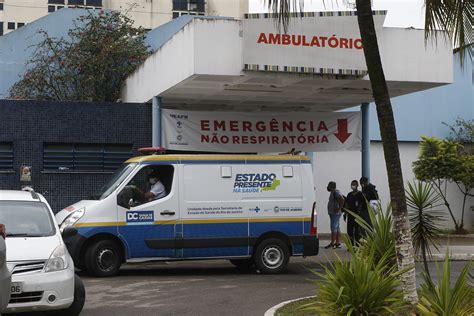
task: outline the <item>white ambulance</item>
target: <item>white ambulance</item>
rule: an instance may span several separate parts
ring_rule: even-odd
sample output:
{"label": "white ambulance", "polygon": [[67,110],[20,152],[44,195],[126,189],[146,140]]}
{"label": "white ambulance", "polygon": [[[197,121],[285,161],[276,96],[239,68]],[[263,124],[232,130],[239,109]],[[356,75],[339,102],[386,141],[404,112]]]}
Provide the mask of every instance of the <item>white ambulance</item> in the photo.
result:
{"label": "white ambulance", "polygon": [[318,254],[319,247],[312,167],[308,157],[296,155],[163,155],[138,156],[128,160],[90,200],[83,200],[60,211],[56,216],[61,230],[71,226],[78,230],[76,235],[68,237],[65,241],[76,265],[94,276],[111,276],[117,274],[122,263],[156,260],[228,259],[237,266],[255,265],[261,273],[279,273],[284,271],[291,256],[312,256]]}

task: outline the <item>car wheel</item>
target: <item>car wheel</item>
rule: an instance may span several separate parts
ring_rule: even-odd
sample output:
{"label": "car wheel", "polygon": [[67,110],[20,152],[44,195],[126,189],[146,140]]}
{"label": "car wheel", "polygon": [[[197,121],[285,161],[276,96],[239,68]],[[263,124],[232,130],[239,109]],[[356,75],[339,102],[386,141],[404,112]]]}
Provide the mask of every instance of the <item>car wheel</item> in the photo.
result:
{"label": "car wheel", "polygon": [[53,311],[48,313],[49,316],[58,315],[78,316],[81,312],[83,308],[85,301],[86,296],[85,289],[84,285],[81,279],[75,274],[74,283],[74,300],[72,304],[66,309]]}
{"label": "car wheel", "polygon": [[122,261],[121,259],[122,257],[120,248],[115,241],[111,240],[101,240],[91,245],[86,251],[85,256],[85,263],[87,272],[92,275],[98,277],[107,277],[117,275]]}
{"label": "car wheel", "polygon": [[285,271],[289,261],[290,252],[288,247],[286,243],[281,240],[277,238],[268,238],[259,243],[255,251],[254,258],[257,268],[261,273],[268,274],[274,274],[281,273]]}

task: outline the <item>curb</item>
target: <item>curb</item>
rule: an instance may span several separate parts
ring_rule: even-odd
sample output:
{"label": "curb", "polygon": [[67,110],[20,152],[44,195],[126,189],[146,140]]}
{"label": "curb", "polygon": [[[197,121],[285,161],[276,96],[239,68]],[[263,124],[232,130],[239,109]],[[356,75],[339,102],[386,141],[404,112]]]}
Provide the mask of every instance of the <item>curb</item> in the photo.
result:
{"label": "curb", "polygon": [[[468,254],[470,253],[462,254],[458,253],[456,254],[449,254],[449,260],[454,261],[468,261],[472,259],[474,259],[474,254]],[[444,254],[432,254],[431,257],[427,258],[427,262],[444,261],[446,257],[446,255]],[[417,256],[416,255],[415,260],[419,262],[423,261],[423,260],[421,256]]]}
{"label": "curb", "polygon": [[265,311],[264,316],[274,316],[276,311],[280,308],[290,303],[305,299],[310,298],[316,297],[316,295],[312,295],[314,296],[308,296],[286,301],[278,304]]}

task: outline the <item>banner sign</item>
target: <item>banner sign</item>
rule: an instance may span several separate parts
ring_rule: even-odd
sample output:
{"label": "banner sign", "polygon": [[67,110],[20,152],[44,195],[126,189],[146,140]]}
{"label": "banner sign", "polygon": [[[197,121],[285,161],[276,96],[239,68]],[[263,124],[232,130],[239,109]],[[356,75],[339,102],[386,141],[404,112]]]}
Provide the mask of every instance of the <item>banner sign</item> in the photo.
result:
{"label": "banner sign", "polygon": [[203,112],[162,109],[162,144],[166,149],[177,150],[222,152],[287,152],[293,149],[304,151],[324,151],[361,150],[361,123],[360,112],[324,112],[320,113],[310,112],[294,112],[288,113],[260,112],[256,113],[244,112]]}
{"label": "banner sign", "polygon": [[[350,10],[343,12],[306,12],[301,16],[292,17],[286,34],[277,28],[274,17],[270,14],[246,14],[243,23],[243,56],[244,70],[316,73],[324,74],[365,75],[367,70],[356,14]],[[381,34],[386,11],[373,11],[377,34]]]}

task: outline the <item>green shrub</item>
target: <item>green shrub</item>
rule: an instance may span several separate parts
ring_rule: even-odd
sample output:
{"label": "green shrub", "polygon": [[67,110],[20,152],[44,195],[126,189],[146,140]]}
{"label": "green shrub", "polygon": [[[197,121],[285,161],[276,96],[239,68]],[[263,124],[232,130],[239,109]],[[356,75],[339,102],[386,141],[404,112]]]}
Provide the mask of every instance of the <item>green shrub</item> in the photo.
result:
{"label": "green shrub", "polygon": [[[372,224],[373,225],[368,225],[361,217],[356,214],[354,214],[357,223],[367,232],[365,237],[362,238],[360,242],[357,250],[362,258],[367,257],[374,251],[373,260],[376,265],[382,258],[385,258],[388,267],[397,266],[397,262],[395,248],[395,243],[393,231],[393,221],[391,213],[391,207],[389,204],[384,211],[379,205],[376,216],[375,211],[369,204],[369,214]],[[356,251],[349,249],[353,252]]]}
{"label": "green shrub", "polygon": [[353,247],[345,235],[344,240],[352,256],[350,261],[344,261],[339,257],[332,263],[324,267],[324,273],[313,272],[323,279],[319,285],[319,295],[310,303],[303,305],[300,309],[322,315],[401,315],[408,312],[410,308],[404,300],[400,282],[398,277],[407,270],[397,271],[392,219],[390,206],[385,211],[379,210],[377,216],[373,209],[369,209],[369,213],[373,227],[369,225],[358,215],[350,212],[367,232],[366,236],[362,239],[357,247]]}
{"label": "green shrub", "polygon": [[431,256],[431,246],[438,250],[438,243],[437,238],[441,235],[442,231],[439,227],[443,217],[437,208],[441,206],[441,197],[433,188],[431,184],[420,181],[415,181],[412,183],[408,183],[408,188],[406,189],[407,203],[409,210],[410,223],[414,250],[417,255],[421,253],[425,270],[425,272],[429,274],[427,258]]}
{"label": "green shrub", "polygon": [[449,253],[447,248],[446,257],[442,269],[442,274],[437,264],[437,275],[438,285],[434,282],[430,275],[425,272],[422,273],[424,282],[421,286],[420,295],[420,300],[417,306],[420,314],[430,316],[438,315],[443,316],[466,316],[474,314],[474,287],[472,283],[472,275],[468,276],[473,261],[470,261],[465,265],[453,286],[451,286],[451,267],[449,259]]}
{"label": "green shrub", "polygon": [[[388,252],[375,262],[376,252],[374,247],[367,257],[361,255],[360,251],[354,252],[351,261],[344,261],[338,257],[335,262],[329,264],[325,269],[324,273],[317,273],[322,279],[319,289],[319,295],[315,298],[314,302],[302,306],[302,310],[312,311],[321,315],[386,315],[401,314],[407,307],[403,299],[403,293],[400,289],[400,283],[398,276],[397,266],[390,266],[386,264],[390,259],[391,254]],[[346,237],[345,242],[349,242]]]}

